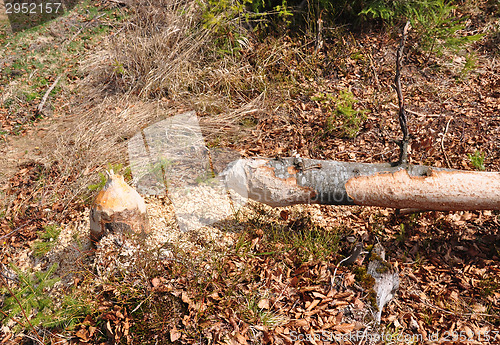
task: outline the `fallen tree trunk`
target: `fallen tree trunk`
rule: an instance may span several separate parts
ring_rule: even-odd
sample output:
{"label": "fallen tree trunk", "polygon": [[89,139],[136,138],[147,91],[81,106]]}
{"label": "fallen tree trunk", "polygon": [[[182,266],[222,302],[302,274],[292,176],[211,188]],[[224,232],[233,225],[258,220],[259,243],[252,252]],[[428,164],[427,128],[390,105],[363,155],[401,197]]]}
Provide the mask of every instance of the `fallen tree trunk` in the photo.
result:
{"label": "fallen tree trunk", "polygon": [[273,206],[284,206],[300,204],[355,205],[388,207],[388,208],[450,211],[455,210],[500,210],[500,173],[452,170],[416,165],[373,164],[318,160],[298,158],[256,158],[254,159],[242,159],[232,162],[221,175],[227,187],[248,198]]}

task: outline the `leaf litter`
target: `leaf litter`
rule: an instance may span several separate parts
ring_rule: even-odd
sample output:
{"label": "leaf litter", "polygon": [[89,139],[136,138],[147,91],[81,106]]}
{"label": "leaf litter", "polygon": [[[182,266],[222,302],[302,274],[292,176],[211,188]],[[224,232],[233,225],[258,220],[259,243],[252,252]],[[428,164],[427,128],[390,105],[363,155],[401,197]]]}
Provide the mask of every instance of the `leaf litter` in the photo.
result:
{"label": "leaf litter", "polygon": [[[376,335],[415,336],[423,342],[478,343],[499,341],[500,313],[500,241],[498,212],[429,212],[420,214],[398,215],[390,210],[375,208],[306,206],[275,210],[255,206],[243,217],[211,232],[177,235],[184,238],[185,247],[171,245],[173,237],[161,238],[159,251],[151,263],[140,263],[138,270],[126,271],[119,265],[110,268],[108,278],[90,285],[81,273],[68,280],[95,295],[96,310],[84,317],[71,336],[60,337],[55,330],[51,338],[62,343],[103,343],[105,339],[118,343],[156,343],[166,339],[179,343],[248,343],[322,343],[331,339],[347,339],[346,343],[366,343]],[[397,159],[398,152],[391,140],[397,137],[395,98],[391,89],[395,39],[368,34],[345,46],[354,51],[360,48],[375,61],[375,68],[350,55],[315,79],[300,78],[303,88],[318,93],[336,95],[348,89],[358,101],[352,105],[355,109],[371,109],[355,138],[341,138],[339,128],[329,125],[329,103],[313,99],[310,92],[300,92],[280,103],[276,110],[260,117],[250,135],[227,144],[247,156],[301,155],[305,157],[366,162],[384,162]],[[499,66],[485,54],[478,59],[478,69],[462,82],[455,82],[460,60],[436,70],[431,60],[422,67],[419,55],[408,54],[403,80],[410,114],[409,127],[413,136],[410,156],[412,163],[446,167],[445,151],[452,168],[469,170],[474,168],[466,154],[484,151],[486,171],[499,171],[500,79]],[[63,228],[61,241],[85,238],[87,212],[81,204],[59,204],[51,201],[50,193],[71,193],[63,188],[70,180],[56,182],[60,175],[59,166],[28,162],[0,188],[9,206],[1,220],[2,256],[2,274],[8,262],[23,260],[28,265],[33,265],[30,247],[44,226],[55,222]],[[381,312],[382,329],[373,322],[374,309],[368,287],[356,279],[355,269],[366,265],[365,253],[351,266],[337,266],[349,254],[348,235],[364,243],[366,252],[375,243],[382,243],[390,260],[399,267],[400,286],[395,297]],[[338,249],[323,256],[293,246],[270,235],[279,226],[292,235],[314,226],[320,227],[323,235],[338,231]],[[158,228],[176,229],[168,201],[152,198],[149,204],[164,216]],[[41,174],[54,183],[42,195],[38,186]],[[11,118],[3,116],[7,127],[15,125]],[[109,240],[109,251],[119,251]],[[103,252],[102,258],[113,258],[110,252]],[[13,336],[0,334],[6,342]],[[372,80],[375,72],[379,85]],[[243,228],[233,229],[237,223]]]}

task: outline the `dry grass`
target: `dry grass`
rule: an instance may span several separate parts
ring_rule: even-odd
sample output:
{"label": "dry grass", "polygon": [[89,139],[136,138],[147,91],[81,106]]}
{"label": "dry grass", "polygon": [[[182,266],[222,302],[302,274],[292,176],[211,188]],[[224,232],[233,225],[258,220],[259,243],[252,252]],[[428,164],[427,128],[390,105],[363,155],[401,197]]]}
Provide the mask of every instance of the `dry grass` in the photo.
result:
{"label": "dry grass", "polygon": [[[201,5],[194,1],[163,0],[157,2],[131,1],[125,11],[130,14],[128,20],[121,22],[113,33],[103,38],[102,42],[80,62],[81,73],[85,76],[78,88],[79,97],[72,101],[63,121],[58,121],[48,129],[47,139],[40,149],[47,154],[41,160],[47,162],[58,162],[60,178],[40,185],[41,194],[48,194],[59,188],[70,189],[66,196],[58,195],[65,207],[79,198],[89,196],[88,185],[96,182],[97,175],[109,164],[121,163],[128,166],[127,140],[143,129],[170,116],[189,110],[197,110],[202,130],[207,142],[226,143],[245,133],[249,127],[244,118],[256,118],[265,112],[267,85],[264,70],[251,65],[243,50],[250,49],[248,41],[244,39],[239,42],[228,40],[223,47],[211,28],[203,24]],[[231,49],[231,53],[223,53],[221,49]],[[226,25],[221,18],[220,25]]]}
{"label": "dry grass", "polygon": [[[222,44],[212,28],[205,24],[201,14],[203,10],[200,3],[192,1],[182,1],[163,0],[156,2],[133,1],[130,5],[131,18],[118,33],[110,38],[106,50],[96,55],[85,66],[94,85],[102,85],[104,90],[111,93],[118,92],[138,95],[143,99],[159,98],[166,97],[171,100],[188,104],[197,111],[208,112],[213,114],[227,111],[229,107],[238,107],[261,94],[266,89],[265,76],[248,63],[247,59],[241,58],[241,50],[248,48],[246,44],[247,40],[242,36],[237,39],[229,37]],[[222,18],[219,26],[227,25]]]}
{"label": "dry grass", "polygon": [[[230,146],[240,139],[237,147],[245,149],[259,139],[269,143],[267,154],[283,144],[290,148],[319,132],[322,108],[315,109],[305,87],[322,91],[322,78],[333,64],[332,73],[372,75],[368,62],[356,61],[357,43],[338,38],[337,49],[330,49],[321,66],[307,43],[297,45],[286,38],[270,38],[260,43],[255,40],[245,40],[245,29],[239,28],[238,35],[221,42],[212,29],[204,26],[199,3],[190,0],[130,1],[128,20],[118,26],[81,64],[82,74],[86,76],[78,90],[79,98],[70,103],[68,116],[49,129],[42,159],[48,162],[58,161],[56,178],[38,178],[27,190],[33,191],[31,198],[23,201],[24,206],[43,200],[40,209],[58,204],[71,205],[78,198],[90,196],[88,185],[96,182],[97,175],[110,163],[127,163],[127,141],[143,129],[170,116],[190,110],[197,110],[204,136],[211,145],[221,144]],[[240,329],[242,334],[253,334],[251,341],[262,342],[264,326],[276,335],[283,333],[283,325],[290,315],[298,319],[312,297],[307,294],[296,295],[291,283],[299,288],[313,286],[330,287],[333,264],[337,262],[347,235],[368,233],[389,243],[392,252],[403,258],[423,241],[420,232],[431,235],[454,233],[447,226],[442,230],[437,218],[400,221],[390,214],[368,209],[319,207],[306,205],[290,213],[256,208],[247,219],[239,214],[238,223],[244,227],[236,244],[229,248],[217,248],[202,237],[189,240],[207,250],[201,254],[172,247],[172,256],[162,260],[141,257],[145,268],[122,279],[101,284],[85,265],[81,271],[87,274],[79,292],[101,307],[87,314],[102,325],[106,316],[130,313],[134,321],[131,331],[136,341],[155,343],[157,334],[166,338],[176,333],[170,328],[181,320],[190,320],[181,331],[193,344],[199,339],[228,339],[236,322],[249,329]],[[434,251],[423,248],[416,260],[428,261],[447,251],[436,245]],[[335,83],[328,92],[340,91],[352,84]],[[256,129],[250,126],[270,112],[263,126]],[[258,305],[269,298],[276,298],[268,310]],[[278,283],[273,274],[288,271],[287,278]],[[381,72],[380,77],[387,90],[392,79]],[[396,315],[398,309],[391,303],[388,315]],[[374,149],[363,143],[359,146],[370,154]],[[377,131],[372,133],[378,140],[366,140],[372,144],[381,141]],[[303,131],[311,122],[318,122],[318,127]],[[219,18],[218,25],[236,25]],[[393,121],[379,115],[375,121]],[[295,132],[283,132],[283,127],[294,128]],[[112,324],[117,335],[121,324]],[[291,329],[301,330],[300,325],[292,323]],[[408,294],[398,300],[414,300]],[[366,93],[363,100],[371,99],[373,93]],[[497,284],[493,279],[488,286],[494,289]],[[356,81],[354,88],[367,84]],[[309,154],[316,154],[322,150],[315,148]],[[352,142],[346,152],[360,142]],[[443,234],[441,242],[451,242]],[[247,135],[250,127],[256,135]],[[280,105],[283,99],[294,100]],[[349,269],[338,273],[349,275]],[[326,294],[323,290],[310,292]],[[101,343],[103,336],[94,342]]]}
{"label": "dry grass", "polygon": [[[302,59],[308,58],[284,39],[258,45],[251,35],[237,20],[220,16],[210,25],[205,25],[202,4],[195,1],[168,0],[154,1],[136,1],[130,1],[123,10],[128,16],[127,20],[115,23],[116,28],[80,61],[80,73],[85,76],[76,89],[78,97],[70,102],[64,121],[58,121],[49,128],[41,147],[41,162],[58,162],[58,178],[39,182],[36,194],[44,196],[49,206],[56,201],[63,204],[65,209],[73,202],[88,199],[91,194],[87,187],[98,180],[98,173],[111,164],[121,163],[128,167],[127,140],[143,129],[170,116],[192,110],[197,112],[204,137],[208,144],[231,146],[240,138],[244,138],[261,117],[279,104],[283,96],[288,97],[290,92],[284,85],[289,82],[299,85],[301,71],[290,64],[298,53]],[[231,26],[231,32],[238,32],[238,37],[229,35],[222,40],[219,33],[225,26]],[[281,95],[279,89],[289,93]],[[53,193],[65,189],[65,193]]]}

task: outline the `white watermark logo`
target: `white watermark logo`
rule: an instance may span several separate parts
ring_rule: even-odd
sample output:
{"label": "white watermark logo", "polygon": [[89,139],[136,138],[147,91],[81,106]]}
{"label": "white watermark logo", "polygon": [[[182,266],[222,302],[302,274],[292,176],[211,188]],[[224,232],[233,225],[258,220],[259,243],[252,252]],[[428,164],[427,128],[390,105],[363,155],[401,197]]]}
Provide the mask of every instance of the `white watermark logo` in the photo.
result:
{"label": "white watermark logo", "polygon": [[230,150],[208,149],[203,136],[195,111],[181,114],[156,123],[143,130],[130,139],[128,145],[128,154],[135,186],[139,193],[150,195],[165,195],[168,191],[168,196],[173,204],[178,224],[182,231],[193,230],[219,221],[230,216],[245,204],[246,200],[243,190],[238,191],[240,195],[233,193],[225,186],[224,180],[218,176],[228,163],[239,158],[237,153]]}
{"label": "white watermark logo", "polygon": [[384,342],[389,343],[391,342],[406,343],[410,344],[422,342],[423,338],[421,334],[410,334],[398,333],[394,334],[388,333],[377,333],[358,330],[360,331],[356,331],[342,334],[335,334],[332,332],[326,331],[322,331],[318,333],[301,333],[294,331],[290,332],[290,339],[295,342],[297,341],[310,342],[315,342],[319,341],[328,343],[351,342],[357,342],[366,341],[370,343],[375,342]]}

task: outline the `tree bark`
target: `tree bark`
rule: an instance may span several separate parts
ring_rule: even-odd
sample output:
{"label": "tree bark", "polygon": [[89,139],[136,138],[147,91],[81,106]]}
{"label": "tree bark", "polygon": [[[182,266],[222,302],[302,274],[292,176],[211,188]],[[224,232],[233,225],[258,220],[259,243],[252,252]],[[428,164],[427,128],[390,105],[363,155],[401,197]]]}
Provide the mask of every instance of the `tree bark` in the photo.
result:
{"label": "tree bark", "polygon": [[370,164],[296,158],[256,158],[254,159],[242,159],[232,162],[221,175],[227,187],[248,198],[273,206],[284,206],[300,204],[353,205],[376,206],[401,209],[436,210],[446,211],[461,210],[500,210],[500,172],[480,172],[453,170],[416,165]]}

